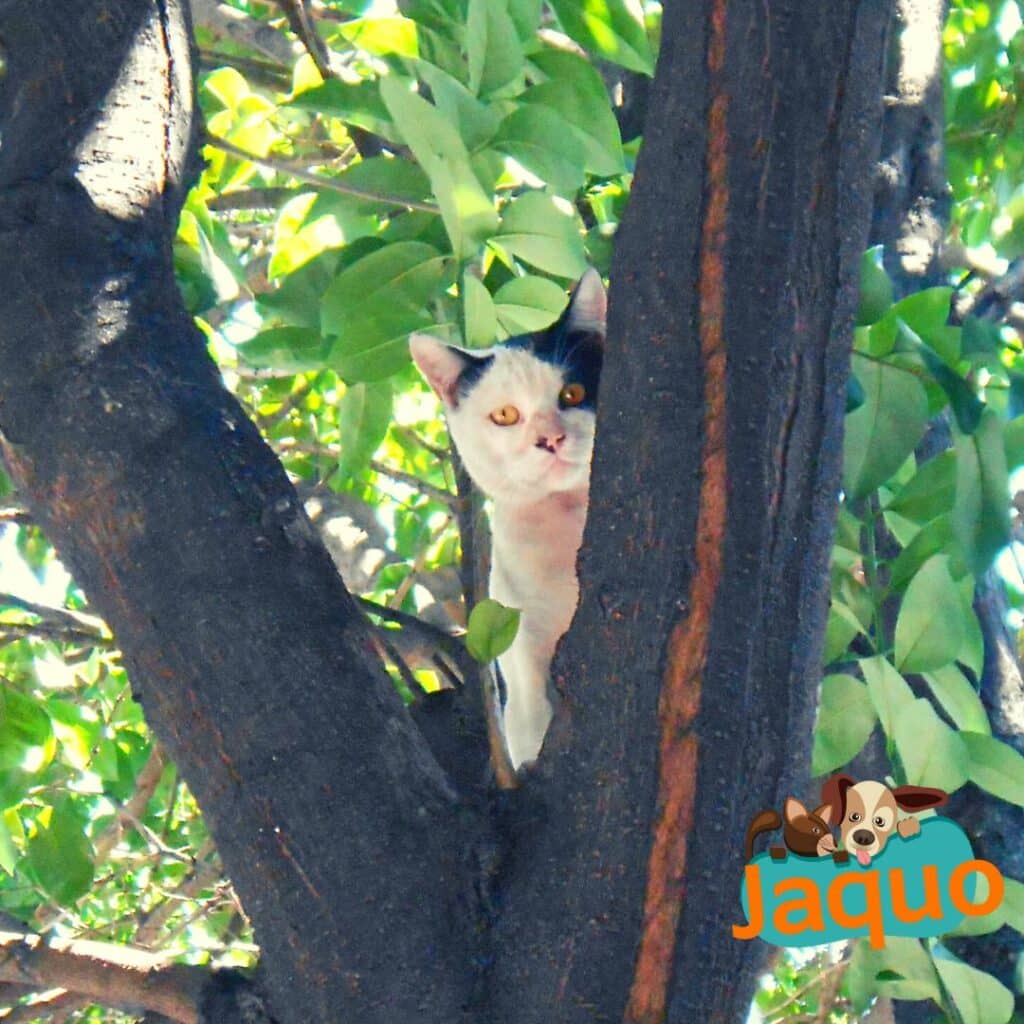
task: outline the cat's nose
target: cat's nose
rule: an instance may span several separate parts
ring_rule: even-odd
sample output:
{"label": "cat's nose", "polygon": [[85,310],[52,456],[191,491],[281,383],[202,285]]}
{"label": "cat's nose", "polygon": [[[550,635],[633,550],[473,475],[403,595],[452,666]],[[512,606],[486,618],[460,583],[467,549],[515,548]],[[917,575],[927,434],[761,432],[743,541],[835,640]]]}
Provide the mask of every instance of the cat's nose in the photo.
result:
{"label": "cat's nose", "polygon": [[539,437],[535,443],[536,447],[541,448],[553,453],[557,451],[566,440],[566,434],[563,433],[558,435],[546,436]]}

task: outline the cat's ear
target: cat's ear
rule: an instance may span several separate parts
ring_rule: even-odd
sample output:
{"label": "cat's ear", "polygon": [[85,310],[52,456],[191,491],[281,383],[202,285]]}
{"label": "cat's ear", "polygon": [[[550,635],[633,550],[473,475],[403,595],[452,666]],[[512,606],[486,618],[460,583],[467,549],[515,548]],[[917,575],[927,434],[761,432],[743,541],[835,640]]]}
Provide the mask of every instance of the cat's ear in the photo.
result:
{"label": "cat's ear", "polygon": [[583,275],[574,288],[565,316],[566,324],[569,331],[584,331],[605,334],[607,299],[602,279],[597,270],[591,267]]}
{"label": "cat's ear", "polygon": [[417,332],[410,335],[410,351],[414,361],[429,385],[446,406],[455,406],[457,402],[456,387],[460,375],[469,363],[470,358],[459,350],[429,335]]}

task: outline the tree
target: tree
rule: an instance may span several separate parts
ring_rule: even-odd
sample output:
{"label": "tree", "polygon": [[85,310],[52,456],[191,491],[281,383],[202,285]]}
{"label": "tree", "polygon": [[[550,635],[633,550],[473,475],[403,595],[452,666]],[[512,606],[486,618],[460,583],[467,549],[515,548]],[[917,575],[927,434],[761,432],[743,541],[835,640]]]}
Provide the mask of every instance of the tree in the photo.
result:
{"label": "tree", "polygon": [[[589,1019],[595,1011],[639,1021],[744,1015],[756,960],[726,932],[701,929],[733,918],[741,834],[753,812],[804,785],[824,615],[853,287],[868,218],[869,169],[877,146],[886,4],[835,5],[826,13],[719,3],[669,9],[630,214],[616,243],[610,349],[578,617],[554,668],[565,704],[536,775],[513,796],[484,793],[482,718],[470,691],[417,699],[414,725],[372,649],[378,642],[336,575],[281,469],[218,378],[175,292],[167,250],[188,179],[190,89],[179,5],[68,5],[56,23],[35,12],[0,7],[0,33],[8,52],[0,166],[8,233],[22,257],[4,268],[10,332],[3,349],[5,459],[23,496],[115,633],[150,721],[194,789],[260,940],[266,993],[279,1020],[331,1020],[341,1006],[368,1019],[456,1020],[465,1004],[494,1020]],[[282,218],[270,273],[287,281],[259,302],[281,319],[240,348],[252,362],[337,372],[349,383],[340,424],[344,473],[367,472],[391,391],[377,381],[404,372],[403,335],[429,315],[476,341],[530,313],[557,314],[559,286],[583,261],[577,227],[553,194],[614,225],[626,165],[609,166],[606,120],[581,141],[557,117],[566,89],[591,90],[585,60],[535,45],[537,4],[410,5],[383,44],[369,18],[350,25],[372,86],[336,78],[300,4],[284,5],[326,81],[301,90],[286,111],[335,111],[346,128],[315,120],[328,161],[350,144],[364,156]],[[213,81],[210,129],[229,129],[211,174],[223,194],[189,202],[177,255],[186,297],[204,310],[246,270],[204,210],[254,174],[249,155],[276,166],[266,105],[228,73]],[[610,37],[553,3],[565,32],[601,56],[649,71],[644,28],[617,3]],[[326,213],[350,243],[336,252],[316,241],[333,193],[404,213],[368,243],[350,205]],[[549,189],[502,195],[494,151],[512,156]],[[400,46],[410,24],[417,35],[419,96],[397,84],[415,56]],[[402,309],[371,285],[414,280]],[[466,739],[455,751],[426,741],[459,725]],[[591,258],[602,260],[600,223],[588,233]],[[30,838],[45,866],[46,822]],[[150,145],[126,155],[124,140],[143,132]],[[292,468],[309,480],[319,454]],[[535,92],[522,89],[525,51]]]}

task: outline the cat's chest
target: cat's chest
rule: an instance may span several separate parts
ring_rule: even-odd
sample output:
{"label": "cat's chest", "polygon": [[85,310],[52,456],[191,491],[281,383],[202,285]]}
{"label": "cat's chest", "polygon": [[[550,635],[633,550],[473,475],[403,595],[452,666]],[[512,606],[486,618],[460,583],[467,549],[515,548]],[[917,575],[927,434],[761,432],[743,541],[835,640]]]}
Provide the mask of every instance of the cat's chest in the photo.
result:
{"label": "cat's chest", "polygon": [[576,557],[582,538],[586,515],[586,500],[572,500],[567,497],[535,506],[510,510],[496,507],[492,518],[493,550],[492,594],[498,599],[534,614],[549,614],[560,620],[571,615],[577,599]]}

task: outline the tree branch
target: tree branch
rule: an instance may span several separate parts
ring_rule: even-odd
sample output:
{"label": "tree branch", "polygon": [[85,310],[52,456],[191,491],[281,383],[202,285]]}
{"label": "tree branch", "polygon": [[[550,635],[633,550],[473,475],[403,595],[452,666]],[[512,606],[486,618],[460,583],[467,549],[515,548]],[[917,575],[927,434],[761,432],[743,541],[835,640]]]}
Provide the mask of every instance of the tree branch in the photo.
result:
{"label": "tree branch", "polygon": [[210,978],[210,971],[204,968],[168,963],[160,956],[123,946],[79,940],[52,939],[46,942],[38,935],[0,932],[0,981],[29,985],[38,990],[60,988],[106,1006],[122,1008],[142,1007],[159,1012],[182,1024],[200,1024],[200,1007],[203,991]]}
{"label": "tree branch", "polygon": [[301,44],[291,42],[275,28],[230,5],[212,0],[190,0],[194,23],[207,29],[217,37],[229,39],[240,46],[259,52],[273,61],[289,68],[303,51]]}
{"label": "tree branch", "polygon": [[305,168],[292,162],[271,157],[264,157],[246,150],[216,136],[207,133],[203,136],[205,144],[278,172],[323,189],[411,210],[419,210],[432,213],[440,213],[439,207],[429,202],[412,200],[356,187],[335,179],[312,173]]}

